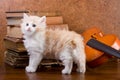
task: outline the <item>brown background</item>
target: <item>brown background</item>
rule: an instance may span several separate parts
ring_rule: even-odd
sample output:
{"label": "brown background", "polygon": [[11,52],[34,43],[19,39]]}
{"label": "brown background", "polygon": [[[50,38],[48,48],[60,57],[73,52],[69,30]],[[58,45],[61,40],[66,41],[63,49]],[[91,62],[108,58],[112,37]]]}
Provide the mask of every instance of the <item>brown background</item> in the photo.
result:
{"label": "brown background", "polygon": [[120,0],[0,0],[0,58],[3,58],[3,53],[5,50],[3,42],[3,39],[6,33],[6,26],[5,11],[18,10],[23,10],[40,11],[54,12],[56,11],[61,12],[62,17],[63,15],[64,23],[67,23],[69,26],[70,30],[73,30],[78,32],[81,33],[86,29],[89,27],[93,26],[97,26],[105,33],[113,33],[117,35],[120,39],[119,29],[120,31]]}

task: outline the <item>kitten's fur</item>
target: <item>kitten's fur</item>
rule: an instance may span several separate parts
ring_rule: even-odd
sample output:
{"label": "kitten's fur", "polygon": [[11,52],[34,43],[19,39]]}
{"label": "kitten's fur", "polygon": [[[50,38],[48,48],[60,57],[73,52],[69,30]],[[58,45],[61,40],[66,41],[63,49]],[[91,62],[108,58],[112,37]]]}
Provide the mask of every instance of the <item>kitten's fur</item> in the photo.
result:
{"label": "kitten's fur", "polygon": [[86,69],[86,58],[84,48],[83,37],[82,39],[81,35],[71,31],[65,30],[60,30],[58,29],[54,30],[50,29],[46,29],[46,18],[45,16],[41,17],[35,16],[29,16],[26,14],[24,14],[21,26],[22,33],[25,34],[22,36],[26,39],[23,41],[26,48],[30,56],[29,64],[26,68],[26,71],[29,72],[35,72],[39,64],[45,55],[50,55],[62,61],[65,67],[62,71],[62,74],[70,74],[73,66],[73,61],[77,64],[78,68],[77,69],[78,72],[85,73]]}

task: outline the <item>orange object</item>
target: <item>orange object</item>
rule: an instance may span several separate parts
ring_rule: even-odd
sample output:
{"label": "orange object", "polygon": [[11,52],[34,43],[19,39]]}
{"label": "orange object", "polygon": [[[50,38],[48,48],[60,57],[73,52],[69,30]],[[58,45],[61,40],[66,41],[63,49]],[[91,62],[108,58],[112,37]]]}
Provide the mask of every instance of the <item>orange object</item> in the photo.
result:
{"label": "orange object", "polygon": [[103,32],[102,34],[101,30],[96,27],[93,27],[87,30],[82,33],[83,37],[84,37],[85,49],[87,60],[87,62],[89,62],[96,59],[100,56],[104,54],[103,52],[97,50],[90,47],[86,45],[87,41],[94,37],[95,38],[96,36],[96,38],[100,37],[98,38],[103,37]]}
{"label": "orange object", "polygon": [[91,67],[95,67],[104,63],[107,62],[110,57],[110,55],[108,55],[103,52],[96,49],[90,47],[86,45],[87,41],[91,39],[92,38],[93,38],[103,43],[116,49],[117,50],[119,50],[120,48],[120,42],[118,38],[114,35],[113,34],[105,35],[104,36],[103,32],[99,31],[101,30],[95,27],[92,28],[87,30],[82,34],[84,36],[85,48],[86,56],[87,60],[87,64]]}

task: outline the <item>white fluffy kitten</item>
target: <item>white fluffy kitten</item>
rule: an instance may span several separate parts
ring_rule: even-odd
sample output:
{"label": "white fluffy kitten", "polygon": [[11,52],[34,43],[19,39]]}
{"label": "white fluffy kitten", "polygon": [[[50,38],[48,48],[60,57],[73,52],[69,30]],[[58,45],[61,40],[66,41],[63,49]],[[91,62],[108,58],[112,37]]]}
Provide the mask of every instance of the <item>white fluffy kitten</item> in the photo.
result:
{"label": "white fluffy kitten", "polygon": [[55,29],[57,30],[47,29],[46,28],[46,18],[45,16],[41,17],[35,16],[29,16],[26,14],[24,14],[21,26],[22,33],[25,34],[22,36],[26,39],[23,41],[26,48],[30,56],[29,63],[30,64],[26,67],[26,71],[29,72],[34,72],[36,71],[38,66],[43,58],[44,57],[48,55],[50,55],[57,59],[61,60],[64,63],[62,64],[66,67],[62,70],[62,74],[71,74],[72,69],[73,65],[73,61],[77,64],[78,68],[77,67],[77,72],[85,73],[86,69],[86,58],[84,48],[83,37],[82,39],[81,35],[71,31],[63,30]]}

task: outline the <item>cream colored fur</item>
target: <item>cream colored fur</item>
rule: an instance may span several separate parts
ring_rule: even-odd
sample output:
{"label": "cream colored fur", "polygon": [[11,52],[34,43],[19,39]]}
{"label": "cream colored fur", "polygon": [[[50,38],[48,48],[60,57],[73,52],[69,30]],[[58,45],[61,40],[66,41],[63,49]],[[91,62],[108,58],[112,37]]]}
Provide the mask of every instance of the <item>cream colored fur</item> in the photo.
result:
{"label": "cream colored fur", "polygon": [[24,14],[23,21],[21,25],[21,29],[24,35],[22,36],[26,39],[23,41],[25,46],[27,50],[29,55],[30,55],[29,64],[26,68],[26,71],[29,72],[34,72],[36,71],[39,64],[44,57],[47,57],[47,55],[51,55],[49,57],[58,59],[62,61],[65,67],[62,71],[62,74],[71,74],[72,69],[73,65],[73,61],[74,62],[77,64],[78,68],[77,67],[77,72],[84,73],[85,73],[86,69],[86,58],[85,54],[84,47],[83,39],[81,35],[76,33],[72,31],[64,30],[55,29],[55,30],[50,29],[46,29],[46,18],[45,16],[41,17],[33,16],[29,16],[26,14]]}

